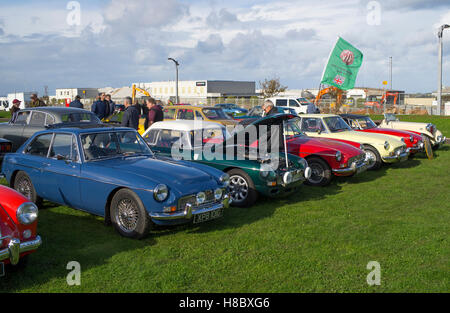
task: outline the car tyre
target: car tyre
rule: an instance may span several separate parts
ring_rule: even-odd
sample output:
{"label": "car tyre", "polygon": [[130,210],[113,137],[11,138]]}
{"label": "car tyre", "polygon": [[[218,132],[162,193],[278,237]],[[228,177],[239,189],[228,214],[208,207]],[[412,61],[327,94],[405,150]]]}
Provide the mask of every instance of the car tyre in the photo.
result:
{"label": "car tyre", "polygon": [[36,191],[32,182],[30,178],[25,172],[21,171],[16,174],[13,184],[13,189],[14,189],[23,195],[38,206],[39,207],[43,206],[42,205],[42,198],[37,195]]}
{"label": "car tyre", "polygon": [[305,181],[305,184],[312,186],[324,186],[329,185],[332,179],[332,172],[330,166],[323,159],[316,157],[312,157],[307,159],[308,165],[311,169],[311,177]]}
{"label": "car tyre", "polygon": [[378,151],[373,147],[369,146],[364,146],[364,150],[366,154],[370,155],[373,159],[373,163],[369,163],[367,170],[376,170],[380,168],[382,164],[382,160],[380,155]]}
{"label": "car tyre", "polygon": [[424,139],[424,150],[426,155],[429,160],[430,158],[430,160],[434,158],[434,155],[432,146],[430,138],[425,136]]}
{"label": "car tyre", "polygon": [[232,169],[227,172],[230,178],[230,182],[231,198],[232,200],[231,205],[239,207],[247,207],[253,205],[256,201],[258,196],[258,192],[256,191],[255,186],[253,181],[247,173],[242,170],[238,169]]}
{"label": "car tyre", "polygon": [[132,191],[128,189],[120,189],[114,196],[111,201],[110,212],[111,221],[118,233],[125,237],[136,239],[144,238],[150,230],[151,220],[140,198]]}

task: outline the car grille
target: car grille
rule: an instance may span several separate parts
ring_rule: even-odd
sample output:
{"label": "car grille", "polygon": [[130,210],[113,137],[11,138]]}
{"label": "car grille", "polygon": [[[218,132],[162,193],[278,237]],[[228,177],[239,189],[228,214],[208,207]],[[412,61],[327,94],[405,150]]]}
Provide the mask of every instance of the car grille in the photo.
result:
{"label": "car grille", "polygon": [[348,164],[351,165],[353,163],[359,164],[365,160],[365,153],[362,153],[358,155],[353,157],[348,160]]}
{"label": "car grille", "polygon": [[192,205],[192,209],[196,210],[201,209],[208,208],[214,205],[219,204],[220,204],[220,201],[217,201],[214,196],[214,191],[210,190],[209,190],[204,191],[204,192],[206,196],[205,202],[201,204],[197,204],[196,199],[196,195],[191,195],[180,198],[178,202],[178,210],[183,210],[187,206],[185,205],[189,203]]}

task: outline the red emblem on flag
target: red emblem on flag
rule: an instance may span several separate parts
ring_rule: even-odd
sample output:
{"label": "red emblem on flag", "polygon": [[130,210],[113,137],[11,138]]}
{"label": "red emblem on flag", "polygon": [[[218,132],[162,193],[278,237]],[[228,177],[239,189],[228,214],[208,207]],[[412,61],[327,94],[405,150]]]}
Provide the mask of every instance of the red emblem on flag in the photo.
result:
{"label": "red emblem on flag", "polygon": [[344,81],[345,81],[345,77],[343,77],[339,75],[338,75],[334,78],[334,82],[338,85],[340,86],[343,85]]}

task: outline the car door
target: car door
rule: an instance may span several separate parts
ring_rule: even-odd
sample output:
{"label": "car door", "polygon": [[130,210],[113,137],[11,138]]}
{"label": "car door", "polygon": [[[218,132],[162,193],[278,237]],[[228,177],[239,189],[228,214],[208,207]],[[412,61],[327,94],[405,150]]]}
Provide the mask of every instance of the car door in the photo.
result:
{"label": "car door", "polygon": [[76,138],[72,133],[55,133],[43,171],[42,176],[53,185],[53,188],[49,188],[48,195],[49,200],[72,207],[77,208],[81,207],[80,184],[80,172],[81,168],[80,159]]}
{"label": "car door", "polygon": [[28,119],[28,123],[24,126],[23,131],[23,135],[24,141],[33,136],[35,132],[41,131],[46,129],[45,125],[46,121],[46,113],[38,111],[32,111],[31,114],[30,118]]}
{"label": "car door", "polygon": [[14,123],[8,124],[4,123],[0,129],[0,137],[8,140],[12,142],[12,151],[14,152],[25,142],[28,137],[26,139],[23,135],[23,131],[28,122],[29,118],[31,114],[28,110],[18,112],[17,118]]}

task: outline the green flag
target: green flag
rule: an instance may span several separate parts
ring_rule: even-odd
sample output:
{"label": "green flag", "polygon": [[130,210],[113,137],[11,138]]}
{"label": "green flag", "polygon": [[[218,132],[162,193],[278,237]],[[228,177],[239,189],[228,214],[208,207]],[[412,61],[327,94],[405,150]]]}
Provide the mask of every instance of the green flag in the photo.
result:
{"label": "green flag", "polygon": [[339,37],[334,48],[331,53],[326,67],[322,77],[321,83],[324,84],[331,85],[344,90],[352,89],[354,86],[358,71],[362,63],[363,57],[363,53],[354,47],[346,41]]}

